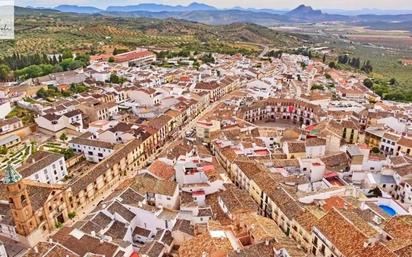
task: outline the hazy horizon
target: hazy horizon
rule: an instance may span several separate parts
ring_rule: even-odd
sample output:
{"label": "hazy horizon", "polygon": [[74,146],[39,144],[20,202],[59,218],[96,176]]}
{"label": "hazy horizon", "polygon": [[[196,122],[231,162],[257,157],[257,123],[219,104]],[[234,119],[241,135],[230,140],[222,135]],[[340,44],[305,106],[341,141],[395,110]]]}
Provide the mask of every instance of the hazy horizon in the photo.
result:
{"label": "hazy horizon", "polygon": [[[266,0],[261,0],[258,5],[251,1],[244,0],[240,1],[230,0],[223,1],[215,0],[196,1],[186,0],[164,1],[160,0],[154,1],[140,0],[142,1],[124,0],[113,1],[105,0],[73,0],[69,1],[65,0],[39,0],[35,1],[31,0],[15,0],[15,5],[22,6],[45,7],[53,7],[64,4],[72,5],[92,6],[105,9],[107,6],[120,5],[131,5],[145,3],[151,3],[173,5],[187,5],[193,2],[203,3],[220,8],[228,8],[237,7],[262,9],[266,8],[275,9],[292,9],[301,4],[309,5],[316,9],[335,9],[351,11],[365,9],[390,10],[412,10],[412,4],[410,0],[377,1],[369,0],[362,1],[354,0],[347,0],[343,1],[339,0],[308,0],[304,1],[298,0],[280,0],[276,1]],[[395,9],[394,6],[398,6]]]}

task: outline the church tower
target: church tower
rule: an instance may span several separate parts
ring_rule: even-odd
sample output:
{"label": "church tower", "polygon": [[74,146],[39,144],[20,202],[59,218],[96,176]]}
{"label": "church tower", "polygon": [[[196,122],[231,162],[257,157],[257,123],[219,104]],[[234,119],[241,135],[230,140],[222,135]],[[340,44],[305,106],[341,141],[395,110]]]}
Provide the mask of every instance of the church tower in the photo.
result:
{"label": "church tower", "polygon": [[7,165],[5,172],[4,183],[7,188],[7,193],[9,200],[9,205],[12,212],[12,216],[16,227],[16,232],[21,235],[24,236],[30,235],[37,227],[37,224],[27,191],[26,186],[22,180],[22,176],[18,173],[16,169],[10,165]]}

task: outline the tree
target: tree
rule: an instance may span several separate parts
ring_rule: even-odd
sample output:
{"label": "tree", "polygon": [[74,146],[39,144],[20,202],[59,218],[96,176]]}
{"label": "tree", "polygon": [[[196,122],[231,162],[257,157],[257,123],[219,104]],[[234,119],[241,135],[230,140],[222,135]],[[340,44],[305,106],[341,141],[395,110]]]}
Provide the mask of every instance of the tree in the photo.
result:
{"label": "tree", "polygon": [[69,212],[68,215],[69,219],[74,219],[76,216],[76,212],[72,211],[74,212]]}
{"label": "tree", "polygon": [[61,68],[65,71],[69,70],[70,66],[73,61],[72,59],[65,59],[61,62],[60,63]]}
{"label": "tree", "polygon": [[69,149],[62,150],[62,152],[60,152],[64,155],[64,159],[67,160],[73,157],[74,155],[75,157],[75,154],[73,150],[74,149],[69,148]]}
{"label": "tree", "polygon": [[363,83],[367,88],[371,89],[372,88],[374,84],[372,80],[368,78],[364,80]]}
{"label": "tree", "polygon": [[389,85],[394,86],[400,85],[399,84],[399,83],[395,78],[391,78],[389,81]]}
{"label": "tree", "polygon": [[110,76],[110,82],[116,84],[123,84],[126,80],[125,78],[117,76],[115,73],[112,73]]}
{"label": "tree", "polygon": [[52,64],[55,64],[53,65],[58,64],[59,61],[58,60],[56,56],[57,55],[53,55],[52,62]]}
{"label": "tree", "polygon": [[37,91],[36,96],[40,98],[46,98],[48,97],[48,93],[47,90],[46,90],[43,88],[41,88],[41,89]]}
{"label": "tree", "polygon": [[110,56],[112,57],[109,57],[108,61],[109,63],[113,63],[115,61],[114,57]]}
{"label": "tree", "polygon": [[64,51],[63,49],[62,58],[63,59],[73,59],[73,54],[71,50],[69,49],[65,49]]}
{"label": "tree", "polygon": [[329,63],[329,67],[332,69],[335,69],[336,67],[336,63],[332,61],[332,62]]}
{"label": "tree", "polygon": [[201,59],[203,62],[204,63],[215,63],[215,60],[212,54],[210,53],[203,55]]}
{"label": "tree", "polygon": [[87,54],[80,54],[76,56],[75,60],[77,61],[81,61],[83,64],[83,66],[85,66],[89,64],[90,60],[90,56]]}
{"label": "tree", "polygon": [[62,72],[64,71],[62,67],[62,66],[59,65],[59,64],[55,64],[57,65],[54,65],[53,69],[53,73]]}
{"label": "tree", "polygon": [[72,70],[78,69],[85,66],[85,65],[82,61],[76,60],[74,61],[72,61],[69,65],[69,69]]}
{"label": "tree", "polygon": [[316,84],[312,86],[311,89],[312,90],[319,90],[323,91],[324,90],[324,86],[322,85]]}
{"label": "tree", "polygon": [[372,152],[376,154],[379,153],[380,153],[380,151],[378,147],[373,147],[371,150]]}
{"label": "tree", "polygon": [[322,60],[324,64],[326,61],[326,54],[324,54]]}
{"label": "tree", "polygon": [[65,133],[62,133],[60,136],[60,140],[64,142],[68,139],[68,138]]}
{"label": "tree", "polygon": [[115,48],[113,52],[113,55],[117,55],[123,53],[128,52],[128,49],[119,49]]}
{"label": "tree", "polygon": [[9,73],[10,75],[11,70],[9,66],[5,64],[1,64],[0,67],[0,81],[4,81],[8,79],[9,77]]}
{"label": "tree", "polygon": [[344,64],[348,64],[349,60],[350,60],[349,56],[345,54],[346,55],[342,55],[338,56],[338,63]]}
{"label": "tree", "polygon": [[1,148],[0,146],[0,154],[3,155],[7,154],[8,150],[6,146],[2,146]]}
{"label": "tree", "polygon": [[34,78],[39,77],[43,75],[43,72],[41,68],[37,65],[32,65],[28,67],[23,69],[23,74],[25,74],[25,78]]}
{"label": "tree", "polygon": [[113,83],[118,84],[119,82],[119,76],[118,76],[114,73],[113,72],[110,76],[110,82]]}
{"label": "tree", "polygon": [[365,61],[361,69],[363,71],[366,73],[369,73],[373,71],[373,68],[369,60],[368,60],[366,61]]}

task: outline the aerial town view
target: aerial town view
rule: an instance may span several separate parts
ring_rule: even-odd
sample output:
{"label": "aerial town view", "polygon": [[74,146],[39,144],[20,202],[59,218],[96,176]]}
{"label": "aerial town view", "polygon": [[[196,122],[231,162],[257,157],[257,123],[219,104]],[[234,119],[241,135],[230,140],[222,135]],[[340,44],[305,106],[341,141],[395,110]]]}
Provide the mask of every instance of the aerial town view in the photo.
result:
{"label": "aerial town view", "polygon": [[193,3],[182,0],[150,2],[139,0],[0,0],[0,257],[412,257],[412,0],[341,1],[337,0],[263,0],[259,1],[209,0]]}

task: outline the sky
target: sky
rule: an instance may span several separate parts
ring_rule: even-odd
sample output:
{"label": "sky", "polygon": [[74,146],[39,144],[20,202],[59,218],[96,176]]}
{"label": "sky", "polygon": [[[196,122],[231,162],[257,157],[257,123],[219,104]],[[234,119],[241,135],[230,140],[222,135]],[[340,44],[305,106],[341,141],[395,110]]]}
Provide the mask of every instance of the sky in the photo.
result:
{"label": "sky", "polygon": [[[222,8],[227,8],[237,6],[259,8],[284,9],[292,9],[301,4],[309,5],[317,9],[335,9],[354,10],[366,8],[389,10],[412,10],[412,0],[332,0],[250,0],[204,0],[200,2]],[[104,8],[110,5],[126,5],[144,3],[161,3],[171,5],[176,5],[181,4],[186,5],[194,1],[188,0],[175,0],[171,1],[157,0],[15,0],[15,4],[19,6],[53,7],[62,4],[95,6],[100,8]]]}

